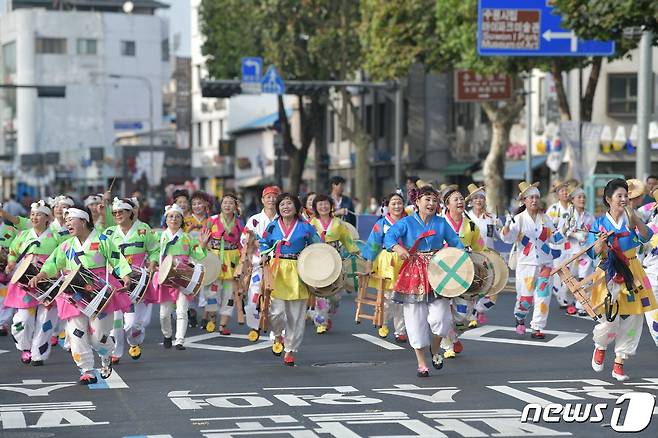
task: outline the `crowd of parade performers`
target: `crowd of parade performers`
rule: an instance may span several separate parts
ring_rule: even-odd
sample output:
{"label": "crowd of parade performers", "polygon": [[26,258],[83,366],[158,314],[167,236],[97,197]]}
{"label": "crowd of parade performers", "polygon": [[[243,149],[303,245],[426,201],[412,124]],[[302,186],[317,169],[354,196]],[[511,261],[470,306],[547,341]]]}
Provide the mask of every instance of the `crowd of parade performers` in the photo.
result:
{"label": "crowd of parade performers", "polygon": [[[70,352],[80,372],[81,384],[95,383],[98,377],[107,378],[122,357],[127,342],[130,359],[142,358],[147,325],[151,322],[153,304],[158,304],[163,348],[185,350],[186,329],[200,325],[204,330],[230,336],[229,324],[237,309],[245,314],[247,328],[259,338],[264,278],[271,278],[268,316],[272,353],[291,366],[302,344],[307,319],[312,321],[318,336],[330,332],[342,291],[327,298],[313,296],[298,274],[297,257],[307,246],[321,241],[336,248],[343,257],[363,257],[368,275],[361,279],[384,295],[383,325],[378,328],[378,335],[386,338],[392,328],[395,342],[408,342],[415,352],[418,377],[429,376],[429,366],[442,370],[445,359],[454,358],[465,349],[459,338],[460,331],[487,323],[486,313],[496,305],[496,295],[482,294],[474,298],[444,297],[429,284],[428,267],[433,255],[447,246],[461,249],[469,253],[492,251],[497,240],[512,245],[509,262],[515,281],[516,300],[510,316],[519,336],[525,336],[528,323],[532,339],[544,339],[552,296],[569,315],[587,316],[584,306],[552,271],[572,259],[570,271],[577,280],[594,275],[595,282],[589,297],[594,305],[602,304],[603,315],[594,326],[592,369],[603,371],[608,345],[614,345],[613,379],[625,381],[624,362],[636,352],[645,321],[651,336],[658,347],[658,205],[640,180],[611,179],[605,187],[602,201],[608,211],[598,217],[585,209],[586,193],[576,181],[558,181],[550,189],[557,201],[546,208],[538,184],[519,183],[517,210],[499,217],[487,208],[485,188],[470,184],[465,191],[454,185],[433,186],[418,180],[405,191],[390,192],[383,200],[376,221],[365,241],[359,242],[346,221],[355,213],[342,195],[344,180],[336,179],[331,194],[311,193],[302,199],[275,186],[265,187],[261,195],[262,211],[244,219],[237,196],[228,192],[220,198],[215,215],[213,198],[202,192],[175,191],[172,204],[165,207],[159,229],[138,220],[139,202],[136,198],[112,198],[110,193],[89,195],[80,203],[64,195],[32,203],[28,219],[1,212],[0,248],[5,267],[0,278],[0,334],[12,335],[22,363],[42,366],[57,343]],[[66,289],[51,302],[40,301],[34,291],[45,282],[57,285],[63,275],[81,268],[115,291],[100,313],[85,312],[73,289]],[[197,295],[169,283],[158,283],[159,268],[165,258],[194,267],[211,253],[216,254],[220,267]],[[154,274],[139,302],[128,295],[136,270]],[[25,282],[10,282],[13,272],[30,255],[38,273]],[[247,265],[248,278],[239,278],[238,265]],[[96,355],[101,359],[98,373],[94,372]],[[239,280],[247,286],[239,290]]]}

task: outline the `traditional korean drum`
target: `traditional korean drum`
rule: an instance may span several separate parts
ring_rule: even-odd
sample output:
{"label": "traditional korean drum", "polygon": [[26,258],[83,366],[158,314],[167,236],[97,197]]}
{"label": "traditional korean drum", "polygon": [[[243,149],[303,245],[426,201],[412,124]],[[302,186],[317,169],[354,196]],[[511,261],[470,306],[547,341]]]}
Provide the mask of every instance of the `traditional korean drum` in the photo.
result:
{"label": "traditional korean drum", "polygon": [[95,318],[102,312],[109,302],[115,292],[115,288],[107,281],[85,267],[78,265],[75,269],[65,276],[60,287],[60,293],[65,293],[68,301],[82,313],[89,318]]}
{"label": "traditional korean drum", "polygon": [[355,242],[360,239],[360,237],[357,228],[350,223],[345,221],[343,221],[343,225],[346,227],[350,234],[350,235]]}
{"label": "traditional korean drum", "polygon": [[42,264],[38,257],[33,254],[27,254],[20,262],[15,269],[11,279],[11,284],[19,284],[26,293],[43,305],[49,306],[54,302],[55,298],[60,292],[60,286],[64,276],[61,276],[57,279],[46,279],[38,283],[35,289],[28,286],[30,280],[40,272]]}
{"label": "traditional korean drum", "polygon": [[218,255],[213,252],[208,252],[206,257],[199,262],[205,267],[204,278],[202,282],[202,286],[209,286],[213,281],[217,280],[221,270],[222,263]]}
{"label": "traditional korean drum", "polygon": [[350,292],[357,292],[359,284],[358,273],[363,273],[367,272],[367,262],[363,259],[355,255],[350,255],[345,259],[343,261],[344,289]]}
{"label": "traditional korean drum", "polygon": [[508,282],[509,278],[509,268],[503,257],[496,251],[489,249],[483,253],[488,258],[490,263],[493,265],[494,273],[494,282],[490,289],[486,294],[490,296],[498,294],[504,289]]}
{"label": "traditional korean drum", "polygon": [[311,293],[318,297],[326,298],[335,294],[343,288],[342,264],[340,256],[337,250],[330,245],[323,243],[316,243],[306,247],[299,255],[297,262],[297,266],[299,277],[308,287]]}
{"label": "traditional korean drum", "polygon": [[200,263],[185,262],[179,261],[177,262],[175,258],[170,255],[165,257],[160,266],[158,278],[158,284],[178,289],[184,294],[196,296],[203,285],[205,276],[205,266]]}
{"label": "traditional korean drum", "polygon": [[152,277],[152,273],[144,267],[131,266],[131,272],[129,275],[130,285],[127,291],[133,304],[141,303],[145,296]]}

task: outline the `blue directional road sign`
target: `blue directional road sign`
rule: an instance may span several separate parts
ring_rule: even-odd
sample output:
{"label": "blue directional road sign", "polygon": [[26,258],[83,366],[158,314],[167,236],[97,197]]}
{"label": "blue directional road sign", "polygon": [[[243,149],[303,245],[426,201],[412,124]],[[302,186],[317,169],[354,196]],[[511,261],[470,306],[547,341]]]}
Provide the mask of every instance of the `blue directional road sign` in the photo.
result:
{"label": "blue directional road sign", "polygon": [[270,65],[268,68],[261,81],[262,93],[280,94],[285,94],[285,84],[284,82],[278,73],[274,65]]}
{"label": "blue directional road sign", "polygon": [[260,83],[262,76],[263,61],[261,57],[243,57],[241,61],[241,77],[242,75],[241,83]]}
{"label": "blue directional road sign", "polygon": [[607,41],[584,40],[577,37],[573,31],[562,27],[561,17],[550,4],[551,0],[478,0],[478,29],[477,42],[478,54],[482,56],[605,56],[612,55],[615,50],[615,42]]}

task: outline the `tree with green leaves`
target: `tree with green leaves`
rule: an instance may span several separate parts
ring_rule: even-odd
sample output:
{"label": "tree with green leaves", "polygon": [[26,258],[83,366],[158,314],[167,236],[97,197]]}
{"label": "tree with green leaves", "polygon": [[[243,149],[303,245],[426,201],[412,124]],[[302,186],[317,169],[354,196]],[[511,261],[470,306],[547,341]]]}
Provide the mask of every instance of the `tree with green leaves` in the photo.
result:
{"label": "tree with green leaves", "polygon": [[[482,57],[477,54],[477,0],[411,0],[399,3],[382,0],[362,0],[362,15],[361,38],[363,42],[364,62],[369,72],[379,79],[390,79],[406,76],[412,64],[422,62],[428,70],[441,71],[461,69],[482,73],[506,73],[514,78],[515,97],[507,101],[481,103],[492,127],[492,139],[489,152],[483,164],[483,170],[489,205],[503,210],[502,187],[505,150],[509,142],[510,131],[524,106],[520,75],[535,68],[551,72],[555,78],[562,119],[572,119],[562,77],[563,73],[579,67],[592,66],[583,100],[583,120],[590,120],[594,95],[601,66],[601,58],[554,57],[550,59],[514,57]],[[658,0],[583,1],[579,0],[555,0],[558,11],[564,16],[565,27],[573,29],[580,37],[588,39],[615,40],[618,48],[616,56],[623,56],[638,43],[622,37],[625,27],[646,25],[655,30],[658,11]]]}
{"label": "tree with green leaves", "polygon": [[[208,56],[208,69],[211,77],[218,79],[237,76],[241,57],[249,55],[261,55],[267,63],[275,64],[287,80],[350,80],[361,66],[361,45],[357,33],[360,17],[358,3],[350,0],[256,0],[245,2],[234,0],[203,0],[200,8],[201,30],[206,39],[202,52]],[[322,131],[326,105],[334,104],[328,101],[326,92],[296,96],[301,128],[300,145],[293,144],[289,121],[283,106],[283,99],[279,96],[279,112],[284,148],[290,162],[290,191],[297,193],[310,146],[315,142],[316,163],[320,163],[327,150]],[[344,133],[355,144],[357,152],[356,195],[368,200],[370,188],[367,148],[369,141],[353,108],[350,94],[345,90],[340,90],[342,105],[335,107]],[[319,190],[327,190],[326,181],[317,181]]]}

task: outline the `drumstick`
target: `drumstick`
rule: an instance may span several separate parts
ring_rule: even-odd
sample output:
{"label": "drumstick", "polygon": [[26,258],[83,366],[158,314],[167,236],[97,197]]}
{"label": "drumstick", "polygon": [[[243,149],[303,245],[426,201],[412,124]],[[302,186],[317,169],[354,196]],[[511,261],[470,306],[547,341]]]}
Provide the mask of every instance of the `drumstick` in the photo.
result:
{"label": "drumstick", "polygon": [[112,180],[110,185],[108,189],[108,192],[111,192],[114,184],[116,180],[116,178],[115,176]]}

